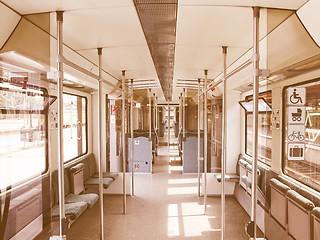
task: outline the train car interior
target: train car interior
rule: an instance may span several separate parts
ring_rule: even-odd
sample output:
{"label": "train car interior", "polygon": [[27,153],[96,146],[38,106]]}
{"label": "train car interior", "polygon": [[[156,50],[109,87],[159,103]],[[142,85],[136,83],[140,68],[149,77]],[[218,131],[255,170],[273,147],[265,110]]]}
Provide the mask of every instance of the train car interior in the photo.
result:
{"label": "train car interior", "polygon": [[0,0],[0,240],[93,240],[195,240],[210,239],[233,240],[320,240],[320,0],[91,0]]}

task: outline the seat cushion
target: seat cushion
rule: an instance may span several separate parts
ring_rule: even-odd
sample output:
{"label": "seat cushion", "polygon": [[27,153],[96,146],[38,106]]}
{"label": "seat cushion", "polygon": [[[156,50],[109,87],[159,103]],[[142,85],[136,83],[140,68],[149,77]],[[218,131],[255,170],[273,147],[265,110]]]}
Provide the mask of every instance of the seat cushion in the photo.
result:
{"label": "seat cushion", "polygon": [[[85,183],[85,184],[87,187],[94,186],[98,186],[99,184],[99,178],[89,178]],[[113,179],[111,178],[103,178],[103,186],[106,190],[108,188],[113,181]]]}
{"label": "seat cushion", "polygon": [[241,181],[242,179],[242,181],[245,185],[247,188],[251,188],[251,178],[250,178],[247,176],[242,176]]}
{"label": "seat cushion", "polygon": [[315,207],[312,211],[312,215],[318,218],[319,220],[320,218],[320,207]]}
{"label": "seat cushion", "polygon": [[[83,202],[77,202],[75,203],[66,203],[65,206],[65,213],[66,217],[72,219],[70,220],[74,220],[76,219],[87,209],[88,205],[87,203]],[[59,219],[60,214],[59,213],[59,205],[55,205],[52,210],[52,216],[53,220]]]}
{"label": "seat cushion", "polygon": [[[118,173],[107,172],[103,172],[103,178],[112,178],[114,180],[118,177]],[[99,173],[96,173],[91,177],[95,178],[99,178]]]}
{"label": "seat cushion", "polygon": [[[235,174],[225,174],[225,181],[239,181],[239,176]],[[221,182],[222,177],[221,174],[216,174],[215,176],[218,182]]]}
{"label": "seat cushion", "polygon": [[71,194],[66,197],[65,202],[68,203],[84,202],[88,204],[88,207],[92,207],[94,204],[98,199],[98,195],[93,193],[91,194],[83,194],[79,195],[75,194]]}
{"label": "seat cushion", "polygon": [[282,183],[278,180],[274,178],[273,177],[270,181],[270,185],[279,191],[284,194],[286,194],[287,191],[290,190],[290,187]]}
{"label": "seat cushion", "polygon": [[298,204],[307,211],[311,211],[314,207],[314,204],[308,199],[304,197],[298,193],[293,190],[289,190],[286,195],[288,198],[292,200]]}
{"label": "seat cushion", "polygon": [[70,172],[73,173],[77,172],[83,169],[85,166],[83,163],[79,163],[74,166],[70,168]]}

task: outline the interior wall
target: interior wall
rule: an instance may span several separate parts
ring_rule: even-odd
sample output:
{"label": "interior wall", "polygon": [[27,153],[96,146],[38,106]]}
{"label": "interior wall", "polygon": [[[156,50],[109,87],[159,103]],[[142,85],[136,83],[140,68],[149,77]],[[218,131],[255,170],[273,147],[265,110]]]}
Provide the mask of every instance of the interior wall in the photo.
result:
{"label": "interior wall", "polygon": [[236,172],[236,163],[238,159],[238,156],[240,152],[240,141],[241,137],[240,132],[241,127],[240,112],[240,107],[238,103],[239,100],[240,102],[240,92],[231,90],[227,92],[227,127],[226,125],[227,131],[227,149],[226,168],[226,172],[228,173],[232,173]]}
{"label": "interior wall", "polygon": [[186,116],[186,121],[185,126],[186,124],[186,130],[191,131],[197,131],[198,127],[198,109],[197,105],[195,105],[191,98],[187,98],[186,101],[187,105],[185,109],[186,109],[186,113],[185,118]]}
{"label": "interior wall", "polygon": [[107,154],[106,151],[106,128],[107,124],[106,119],[106,98],[104,95],[102,96],[101,115],[101,129],[99,130],[98,126],[98,92],[95,92],[91,94],[92,98],[91,105],[89,106],[92,110],[92,118],[91,116],[92,122],[92,134],[91,132],[92,140],[92,151],[95,156],[96,164],[96,166],[99,166],[98,160],[99,154],[98,142],[99,140],[99,132],[100,131],[102,137],[101,142],[101,148],[102,164],[103,162],[102,169],[104,171],[106,171],[106,168],[108,159],[106,159]]}
{"label": "interior wall", "polygon": [[133,108],[133,130],[139,129],[139,118],[138,116],[139,112],[139,108]]}

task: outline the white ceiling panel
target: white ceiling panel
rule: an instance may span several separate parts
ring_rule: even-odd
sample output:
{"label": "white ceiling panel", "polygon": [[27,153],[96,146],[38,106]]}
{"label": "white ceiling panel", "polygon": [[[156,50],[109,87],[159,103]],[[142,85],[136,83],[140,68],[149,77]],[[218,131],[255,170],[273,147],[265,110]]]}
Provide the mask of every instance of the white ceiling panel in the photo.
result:
{"label": "white ceiling panel", "polygon": [[0,38],[0,50],[3,46],[3,45],[7,40],[20,20],[20,16],[13,11],[7,7],[0,3],[0,22],[6,24],[0,24],[0,33],[1,31]]}
{"label": "white ceiling panel", "polygon": [[[253,22],[252,18],[253,12],[251,8],[216,6],[188,6],[180,5],[178,12],[177,34],[176,49],[174,79],[174,84],[178,78],[204,78],[204,69],[208,69],[208,78],[214,78],[222,72],[223,59],[222,50],[222,46],[228,46],[227,61],[227,66],[229,66],[251,48],[253,36],[252,30]],[[262,10],[260,22],[260,38],[265,37],[267,30],[267,11]],[[181,90],[175,89],[173,94],[176,99]]]}
{"label": "white ceiling panel", "polygon": [[299,9],[302,5],[306,3],[308,0],[240,0],[242,1],[236,0],[213,0],[215,1],[209,0],[179,0],[179,4],[182,5],[190,5],[195,6],[193,5],[214,6],[244,6],[242,7],[249,6],[257,6],[269,8],[290,9],[295,10]]}
{"label": "white ceiling panel", "polygon": [[89,0],[65,0],[67,1],[59,0],[24,0],[23,2],[14,0],[1,0],[6,4],[17,11],[19,13],[23,15],[28,14],[46,12],[52,12],[60,10],[68,11],[73,10],[87,9],[104,8],[111,8],[118,7],[133,6],[132,0],[93,0],[95,1]]}
{"label": "white ceiling panel", "polygon": [[298,11],[297,14],[304,25],[319,47],[320,45],[320,32],[319,28],[320,16],[319,12],[320,6],[320,1],[318,0],[311,0]]}
{"label": "white ceiling panel", "polygon": [[[217,76],[222,70],[222,62],[223,56],[221,47],[206,47],[196,46],[198,47],[180,46],[179,45],[176,47],[175,74],[175,79],[195,79],[204,77],[204,69],[208,69],[208,77],[213,78]],[[233,62],[247,50],[242,48],[228,48],[227,59],[227,65],[229,65]]]}
{"label": "white ceiling panel", "polygon": [[[102,46],[103,50],[103,69],[119,79],[121,79],[121,71],[126,69],[126,78],[141,79],[156,79],[157,83],[159,82],[149,50],[137,15],[133,5],[129,7],[94,9],[70,11],[64,13],[64,21],[63,25],[64,39],[64,43],[83,56],[97,65],[98,61],[97,48]],[[51,34],[56,35],[56,29],[55,14],[52,14],[51,25]]]}
{"label": "white ceiling panel", "polygon": [[248,48],[252,43],[252,9],[248,8],[217,7],[197,6],[198,7],[180,6],[178,13],[177,34],[177,45],[182,45],[186,44],[199,46],[218,47],[225,45],[232,47],[241,47]]}
{"label": "white ceiling panel", "polygon": [[[64,30],[64,43],[68,44],[75,50],[94,49],[98,47],[114,47],[143,46],[147,46],[146,43],[141,26],[134,7],[127,7],[108,9],[98,9],[74,11],[64,13],[64,22],[63,26]],[[52,34],[56,35],[56,24],[53,20],[52,24],[54,31]]]}
{"label": "white ceiling panel", "polygon": [[320,53],[320,49],[313,40],[305,29],[301,22],[296,15],[293,15],[288,19],[269,35],[268,36],[268,67],[272,73],[304,60],[312,57]]}
{"label": "white ceiling panel", "polygon": [[[140,46],[136,47],[132,47],[104,48],[102,58],[103,64],[103,68],[108,70],[111,74],[115,76],[119,79],[121,79],[121,71],[126,69],[126,78],[133,79],[156,79],[157,77],[156,73],[148,48],[145,46]],[[81,55],[82,55],[90,59],[98,59],[97,50],[95,49],[93,50],[80,51]]]}

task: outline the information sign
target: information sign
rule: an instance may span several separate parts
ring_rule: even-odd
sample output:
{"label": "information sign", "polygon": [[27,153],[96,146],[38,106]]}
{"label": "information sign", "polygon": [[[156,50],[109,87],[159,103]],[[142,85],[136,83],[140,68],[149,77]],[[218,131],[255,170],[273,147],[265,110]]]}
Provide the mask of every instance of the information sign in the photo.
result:
{"label": "information sign", "polygon": [[288,160],[304,160],[305,148],[305,144],[303,143],[288,143],[288,150],[287,154],[288,156]]}
{"label": "information sign", "polygon": [[305,105],[306,99],[306,90],[305,88],[291,87],[290,89],[289,87],[287,92],[288,100],[287,98],[288,105],[293,105],[298,106],[298,105],[302,106]]}

